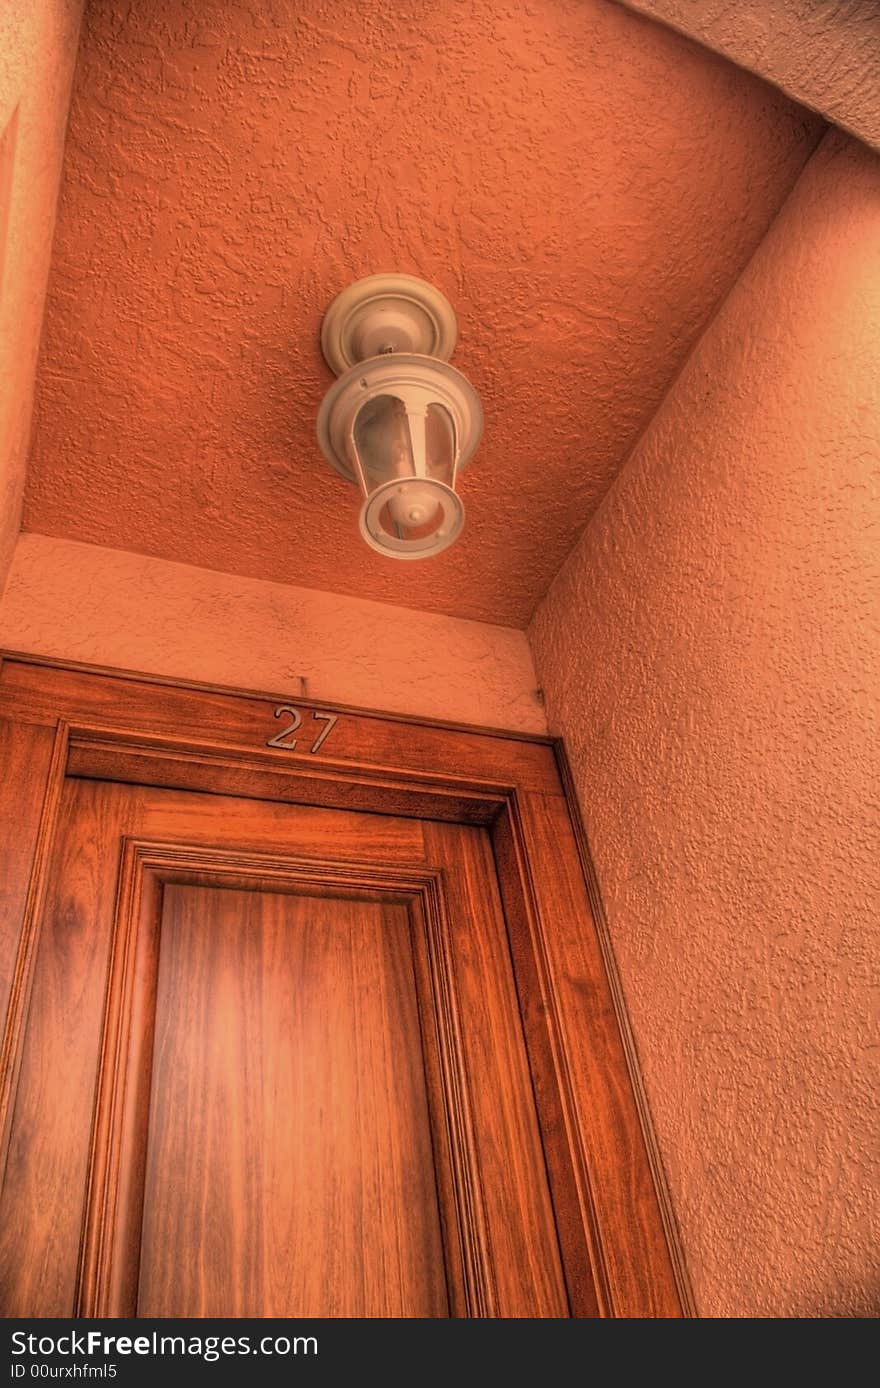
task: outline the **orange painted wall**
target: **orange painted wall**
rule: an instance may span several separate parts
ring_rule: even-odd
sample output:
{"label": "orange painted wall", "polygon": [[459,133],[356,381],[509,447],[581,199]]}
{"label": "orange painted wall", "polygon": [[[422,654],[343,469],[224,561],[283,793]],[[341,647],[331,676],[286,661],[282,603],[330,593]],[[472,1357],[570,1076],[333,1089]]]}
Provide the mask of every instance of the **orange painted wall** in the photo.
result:
{"label": "orange painted wall", "polygon": [[869,1316],[880,1309],[873,1197],[876,1192],[876,1033],[870,1002],[878,955],[880,738],[880,158],[838,132],[827,135],[770,232],[689,361],[537,614],[531,632],[552,728],[567,739],[700,1312],[709,1316]]}
{"label": "orange painted wall", "polygon": [[6,0],[0,7],[0,348],[0,593],[3,586],[20,525],[35,368],[42,320],[73,71],[83,0]]}
{"label": "orange painted wall", "polygon": [[94,664],[413,715],[527,732],[546,732],[546,723],[526,635],[510,628],[199,568],[128,552],[25,533],[19,539],[0,609],[0,647]]}

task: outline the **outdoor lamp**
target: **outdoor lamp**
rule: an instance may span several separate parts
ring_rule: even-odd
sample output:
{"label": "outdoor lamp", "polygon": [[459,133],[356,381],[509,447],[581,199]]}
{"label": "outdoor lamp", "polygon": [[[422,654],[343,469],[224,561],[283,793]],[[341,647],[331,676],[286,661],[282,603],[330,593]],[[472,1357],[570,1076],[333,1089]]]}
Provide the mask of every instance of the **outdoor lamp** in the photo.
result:
{"label": "outdoor lamp", "polygon": [[323,453],[335,470],[362,490],[360,529],[365,541],[378,552],[399,559],[421,559],[441,552],[456,540],[464,525],[464,507],[455,489],[457,475],[473,455],[482,433],[483,415],[478,396],[464,376],[447,363],[458,337],[454,310],[442,294],[424,281],[405,275],[374,275],[358,281],[335,298],[324,318],[321,350],[338,379],[322,401],[317,424],[318,440]]}

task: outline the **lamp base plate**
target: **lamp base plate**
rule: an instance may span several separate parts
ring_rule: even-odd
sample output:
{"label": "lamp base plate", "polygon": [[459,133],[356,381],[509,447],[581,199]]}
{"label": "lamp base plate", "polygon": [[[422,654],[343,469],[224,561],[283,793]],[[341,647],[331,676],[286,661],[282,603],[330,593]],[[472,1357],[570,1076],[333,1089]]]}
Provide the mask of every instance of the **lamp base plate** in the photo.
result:
{"label": "lamp base plate", "polygon": [[403,274],[378,274],[361,279],[341,292],[331,304],[323,320],[321,342],[324,358],[338,376],[358,362],[387,353],[417,354],[448,360],[454,350],[457,339],[457,320],[451,305],[441,292],[423,280]]}

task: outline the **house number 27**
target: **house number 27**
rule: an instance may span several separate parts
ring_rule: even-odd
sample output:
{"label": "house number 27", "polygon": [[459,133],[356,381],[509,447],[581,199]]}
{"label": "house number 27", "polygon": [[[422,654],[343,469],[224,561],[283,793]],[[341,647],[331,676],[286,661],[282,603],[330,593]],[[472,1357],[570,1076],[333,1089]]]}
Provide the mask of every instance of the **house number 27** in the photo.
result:
{"label": "house number 27", "polygon": [[[301,712],[292,706],[282,705],[274,709],[274,718],[279,719],[286,716],[291,721],[267,741],[266,745],[292,751],[296,749],[297,739],[295,735],[302,725],[303,719]],[[318,752],[337,720],[338,715],[324,712],[312,711],[313,720],[327,724],[321,729],[309,750],[310,754]]]}

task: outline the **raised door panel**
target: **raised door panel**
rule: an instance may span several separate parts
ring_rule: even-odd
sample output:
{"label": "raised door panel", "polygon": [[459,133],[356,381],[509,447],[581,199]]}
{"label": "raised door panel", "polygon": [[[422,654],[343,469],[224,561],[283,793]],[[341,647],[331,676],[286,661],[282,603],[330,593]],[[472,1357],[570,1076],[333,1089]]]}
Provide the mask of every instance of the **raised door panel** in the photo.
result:
{"label": "raised door panel", "polygon": [[448,1309],[408,916],[402,904],[170,884],[163,895],[137,1308],[140,1316],[445,1316]]}

